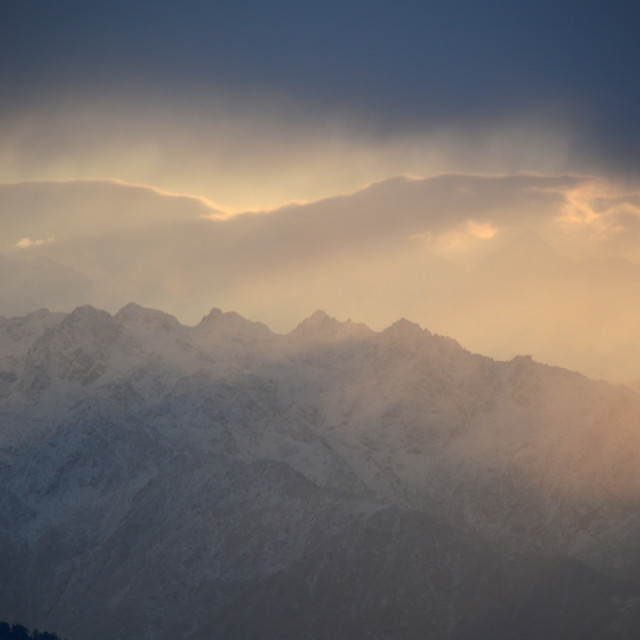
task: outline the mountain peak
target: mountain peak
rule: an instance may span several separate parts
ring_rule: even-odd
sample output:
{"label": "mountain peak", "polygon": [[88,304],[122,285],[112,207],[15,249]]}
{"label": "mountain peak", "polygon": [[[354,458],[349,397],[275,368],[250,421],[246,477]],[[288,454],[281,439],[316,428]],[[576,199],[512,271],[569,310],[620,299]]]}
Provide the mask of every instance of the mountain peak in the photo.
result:
{"label": "mountain peak", "polygon": [[236,323],[242,324],[243,323],[253,323],[240,315],[234,311],[226,312],[223,311],[219,308],[213,307],[208,314],[203,317],[197,327],[215,325],[222,325],[229,326]]}
{"label": "mountain peak", "polygon": [[143,325],[148,327],[153,326],[168,329],[181,325],[174,316],[154,309],[144,307],[132,302],[124,306],[114,315],[114,319],[125,324]]}
{"label": "mountain peak", "polygon": [[316,310],[313,314],[301,322],[289,335],[295,337],[300,337],[305,339],[314,338],[338,340],[359,335],[364,336],[373,333],[366,325],[359,323],[354,323],[350,320],[341,322],[330,316],[322,310]]}
{"label": "mountain peak", "polygon": [[70,325],[87,324],[94,326],[100,324],[108,323],[112,320],[112,316],[107,312],[103,310],[97,309],[90,305],[77,306],[71,313],[70,312],[63,322]]}
{"label": "mountain peak", "polygon": [[221,309],[217,307],[213,307],[207,315],[203,316],[199,324],[200,324],[214,320],[224,315],[224,313]]}
{"label": "mountain peak", "polygon": [[328,315],[324,310],[318,309],[310,316],[302,321],[299,326],[303,326],[311,328],[318,328],[337,325],[340,323],[333,317]]}
{"label": "mountain peak", "polygon": [[402,317],[386,329],[385,329],[383,333],[395,336],[431,336],[431,333],[427,330],[422,328],[417,324],[403,317]]}
{"label": "mountain peak", "polygon": [[68,346],[77,343],[92,342],[101,339],[112,340],[120,333],[121,327],[107,311],[97,309],[89,305],[84,305],[77,308],[66,316],[57,326],[56,333],[61,340]]}
{"label": "mountain peak", "polygon": [[197,331],[203,332],[208,336],[216,335],[235,338],[244,341],[272,335],[270,329],[262,323],[258,322],[254,322],[242,316],[234,311],[224,312],[215,306],[207,315],[203,317],[199,324],[195,327]]}

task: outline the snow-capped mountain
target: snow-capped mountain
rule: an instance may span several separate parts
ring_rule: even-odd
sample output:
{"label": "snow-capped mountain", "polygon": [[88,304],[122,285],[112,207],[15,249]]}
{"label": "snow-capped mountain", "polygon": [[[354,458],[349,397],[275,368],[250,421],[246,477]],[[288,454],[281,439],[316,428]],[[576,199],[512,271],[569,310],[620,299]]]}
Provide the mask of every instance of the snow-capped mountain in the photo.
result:
{"label": "snow-capped mountain", "polygon": [[214,308],[196,327],[184,326],[168,314],[130,304],[114,315],[85,306],[67,314],[40,311],[0,323],[0,618],[58,631],[72,639],[347,638],[628,638],[640,630],[640,465],[640,396],[624,387],[615,387],[520,356],[506,363],[469,353],[452,339],[434,335],[403,318],[379,334],[358,323],[340,322],[318,311],[287,335],[273,334],[266,326]]}

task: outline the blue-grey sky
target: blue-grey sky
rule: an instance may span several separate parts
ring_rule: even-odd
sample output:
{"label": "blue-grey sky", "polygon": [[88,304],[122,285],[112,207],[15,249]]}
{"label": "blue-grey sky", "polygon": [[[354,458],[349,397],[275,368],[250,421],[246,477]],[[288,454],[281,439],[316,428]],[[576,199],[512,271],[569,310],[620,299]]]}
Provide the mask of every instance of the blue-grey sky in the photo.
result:
{"label": "blue-grey sky", "polygon": [[634,139],[634,121],[639,94],[638,65],[640,46],[637,31],[640,8],[632,1],[533,2],[436,0],[421,2],[342,1],[338,2],[166,2],[160,1],[56,2],[27,0],[23,2],[3,2],[0,45],[2,86],[9,93],[85,84],[111,87],[115,90],[140,85],[173,92],[224,87],[262,87],[318,102],[321,108],[348,107],[393,127],[400,118],[419,122],[497,117],[537,104],[579,109],[611,148],[632,149],[629,138]]}
{"label": "blue-grey sky", "polygon": [[[5,154],[2,179],[92,177],[120,178],[178,190],[199,191],[198,185],[165,178],[172,170],[169,157],[188,156],[206,160],[203,139],[212,149],[211,172],[221,170],[220,149],[245,172],[238,180],[254,178],[255,202],[225,192],[201,194],[233,207],[274,203],[291,198],[313,198],[332,190],[332,178],[320,176],[343,157],[348,177],[336,181],[334,191],[351,190],[392,173],[415,171],[421,175],[453,170],[544,171],[551,169],[636,177],[640,171],[639,80],[640,40],[637,36],[640,10],[636,2],[467,1],[391,2],[344,0],[340,2],[168,2],[157,0],[88,2],[26,0],[0,3],[0,139],[14,156],[13,166]],[[302,161],[316,174],[316,188],[308,176],[259,198],[260,185],[277,179],[276,165],[286,174]],[[115,170],[128,142],[148,161],[139,175],[122,160],[122,176]],[[189,171],[206,177],[207,170],[191,161]],[[105,137],[103,166],[97,161],[102,143],[98,131]],[[254,146],[254,158],[242,162],[239,157]],[[149,169],[150,147],[155,145],[154,167]],[[123,137],[122,148],[113,148],[118,135]],[[65,157],[64,168],[49,165]],[[409,144],[404,163],[397,159]]]}

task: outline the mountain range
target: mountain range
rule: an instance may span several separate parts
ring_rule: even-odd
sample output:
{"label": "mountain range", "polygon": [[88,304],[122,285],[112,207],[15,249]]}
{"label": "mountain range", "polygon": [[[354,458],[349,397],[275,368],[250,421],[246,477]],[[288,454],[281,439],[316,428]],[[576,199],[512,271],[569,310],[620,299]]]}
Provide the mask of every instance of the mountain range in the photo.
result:
{"label": "mountain range", "polygon": [[635,291],[640,287],[640,238],[637,234],[640,198],[631,188],[584,176],[550,176],[528,175],[487,176],[450,174],[421,179],[400,176],[367,186],[354,193],[256,211],[225,212],[199,197],[166,193],[149,187],[102,180],[0,184],[0,316],[21,316],[37,308],[68,312],[87,303],[114,313],[129,301],[170,312],[185,324],[195,324],[214,304],[263,321],[276,331],[287,332],[318,307],[337,317],[357,317],[379,331],[403,315],[444,335],[453,335],[470,349],[505,361],[519,353],[614,382],[640,381],[640,346],[637,337],[640,309]]}
{"label": "mountain range", "polygon": [[169,314],[130,303],[114,314],[83,305],[70,313],[41,311],[0,321],[0,619],[53,630],[71,640],[311,638],[436,639],[543,638],[634,638],[640,630],[640,466],[640,396],[624,386],[615,386],[520,356],[505,362],[470,353],[452,339],[436,335],[403,318],[379,333],[353,321],[340,322],[319,310],[285,335],[233,313],[214,309],[195,326],[185,326]]}

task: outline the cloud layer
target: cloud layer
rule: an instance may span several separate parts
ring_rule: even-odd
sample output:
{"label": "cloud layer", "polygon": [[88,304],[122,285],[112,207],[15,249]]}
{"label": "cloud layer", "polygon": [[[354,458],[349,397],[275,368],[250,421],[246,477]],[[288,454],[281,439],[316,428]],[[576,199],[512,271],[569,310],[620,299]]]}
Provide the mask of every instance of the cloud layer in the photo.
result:
{"label": "cloud layer", "polygon": [[366,184],[404,173],[425,176],[448,172],[503,173],[526,171],[549,174],[570,171],[589,172],[596,168],[576,140],[570,123],[530,111],[499,122],[491,119],[457,124],[423,123],[386,128],[352,110],[340,109],[318,112],[306,101],[267,92],[210,90],[196,96],[171,97],[161,94],[131,96],[85,91],[53,96],[45,101],[26,101],[15,107],[0,105],[0,182],[33,180],[116,179],[129,183],[150,185],[169,192],[200,195],[228,209],[238,210],[278,205],[293,201],[312,201],[340,193],[350,193]]}
{"label": "cloud layer", "polygon": [[535,358],[611,379],[639,379],[640,343],[637,338],[640,307],[634,294],[640,285],[640,189],[586,176],[503,176],[445,175],[429,179],[394,178],[351,194],[267,211],[242,213],[227,218],[202,199],[166,195],[150,189],[114,183],[80,182],[3,185],[0,189],[0,209],[11,213],[2,219],[3,253],[22,263],[45,257],[91,279],[90,302],[113,312],[131,300],[171,312],[185,322],[194,324],[213,306],[232,309],[284,332],[320,306],[337,318],[359,320],[381,329],[403,315],[438,333],[454,336],[470,349],[505,359],[520,353],[532,353]]}
{"label": "cloud layer", "polygon": [[[62,309],[82,298],[113,311],[130,300],[171,311],[186,322],[195,322],[213,305],[237,310],[284,331],[318,307],[381,327],[403,314],[431,329],[458,338],[469,348],[505,358],[523,352],[596,375],[640,378],[637,302],[640,232],[640,138],[637,71],[640,49],[635,8],[628,2],[598,3],[517,2],[479,3],[432,2],[362,3],[291,2],[165,3],[113,2],[95,10],[79,10],[73,2],[0,3],[0,236],[2,313],[23,312],[26,299]],[[428,180],[391,179],[395,175],[432,176]],[[37,278],[58,294],[47,297]]]}
{"label": "cloud layer", "polygon": [[561,171],[640,175],[637,62],[640,57],[636,9],[628,2],[570,4],[545,1],[480,3],[432,2],[363,3],[351,0],[335,5],[312,0],[300,5],[279,2],[185,3],[180,6],[143,0],[134,3],[114,2],[96,11],[79,10],[72,1],[0,4],[0,84],[4,89],[0,112],[0,180],[110,178],[153,185],[176,193],[196,193],[235,208],[317,199],[399,173]]}

